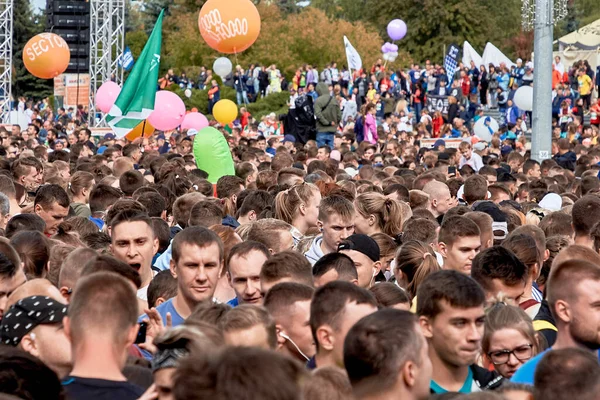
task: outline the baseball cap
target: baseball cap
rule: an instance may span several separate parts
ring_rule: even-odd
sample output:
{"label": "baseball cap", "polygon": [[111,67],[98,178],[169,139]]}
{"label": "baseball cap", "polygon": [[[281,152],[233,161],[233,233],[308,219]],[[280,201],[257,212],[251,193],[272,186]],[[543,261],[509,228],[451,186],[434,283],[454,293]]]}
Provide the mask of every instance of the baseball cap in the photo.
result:
{"label": "baseball cap", "polygon": [[109,140],[113,140],[117,137],[112,133],[107,133],[106,135],[105,133],[104,139],[105,141]]}
{"label": "baseball cap", "polygon": [[284,136],[283,143],[292,142],[290,143],[295,143],[296,141],[295,137],[293,135],[289,134],[288,134]]}
{"label": "baseball cap", "polygon": [[482,151],[486,149],[487,145],[485,142],[477,142],[477,143],[473,145],[473,149],[477,151]]}
{"label": "baseball cap", "polygon": [[494,233],[494,239],[500,240],[505,239],[508,234],[508,230],[507,219],[506,214],[494,203],[490,201],[483,201],[474,206],[474,211],[484,212],[490,216],[493,220],[492,226]]}
{"label": "baseball cap", "polygon": [[562,207],[562,199],[558,194],[554,193],[547,193],[542,199],[539,204],[539,206],[545,209],[552,211],[559,211]]}
{"label": "baseball cap", "polygon": [[22,299],[10,307],[4,316],[0,325],[0,342],[8,345],[17,346],[23,337],[39,325],[46,324],[55,324],[62,323],[63,318],[67,315],[67,305],[61,303],[54,299],[44,296],[31,296]]}
{"label": "baseball cap", "polygon": [[358,171],[355,169],[351,167],[348,167],[344,169],[345,172],[353,178],[358,174]]}
{"label": "baseball cap", "polygon": [[441,139],[437,139],[433,146],[434,149],[440,148],[438,147],[442,146],[446,147],[445,141]]}
{"label": "baseball cap", "polygon": [[372,261],[376,262],[380,260],[380,250],[378,245],[376,241],[370,237],[366,235],[362,234],[353,234],[343,241],[338,245],[338,252],[344,250],[354,250],[359,252],[369,257]]}

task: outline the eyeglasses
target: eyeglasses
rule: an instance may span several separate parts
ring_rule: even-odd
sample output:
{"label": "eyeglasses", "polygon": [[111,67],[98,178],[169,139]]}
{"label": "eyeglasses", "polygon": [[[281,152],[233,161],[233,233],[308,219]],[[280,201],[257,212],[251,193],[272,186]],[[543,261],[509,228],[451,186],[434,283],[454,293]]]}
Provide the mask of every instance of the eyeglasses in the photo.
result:
{"label": "eyeglasses", "polygon": [[509,360],[511,354],[515,356],[519,361],[523,362],[529,360],[533,355],[533,344],[526,344],[518,347],[512,350],[502,350],[488,353],[488,355],[494,365],[501,365],[506,364]]}

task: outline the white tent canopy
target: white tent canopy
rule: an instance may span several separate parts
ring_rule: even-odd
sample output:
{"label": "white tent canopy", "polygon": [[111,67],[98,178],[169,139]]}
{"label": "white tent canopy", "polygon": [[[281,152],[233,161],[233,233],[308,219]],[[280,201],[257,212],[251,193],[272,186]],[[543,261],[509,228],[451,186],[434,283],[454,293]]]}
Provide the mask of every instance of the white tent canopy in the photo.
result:
{"label": "white tent canopy", "polygon": [[560,51],[567,47],[573,47],[578,50],[600,50],[600,19],[599,19],[585,26],[558,39]]}
{"label": "white tent canopy", "polygon": [[489,42],[488,42],[485,47],[482,59],[483,64],[487,67],[490,63],[496,66],[503,64],[510,69],[515,64],[506,56],[495,46]]}
{"label": "white tent canopy", "polygon": [[468,41],[464,41],[463,46],[463,51],[462,62],[464,66],[469,67],[472,60],[478,68],[482,65],[483,61],[481,56],[477,52],[471,45]]}

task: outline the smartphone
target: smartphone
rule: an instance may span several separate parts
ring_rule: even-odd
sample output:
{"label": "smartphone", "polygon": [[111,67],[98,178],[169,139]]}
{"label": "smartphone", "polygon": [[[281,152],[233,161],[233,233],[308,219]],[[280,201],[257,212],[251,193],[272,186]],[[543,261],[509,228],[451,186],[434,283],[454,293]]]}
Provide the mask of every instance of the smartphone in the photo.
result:
{"label": "smartphone", "polygon": [[145,322],[141,322],[138,324],[139,328],[137,336],[135,342],[135,344],[145,343],[146,339],[147,323]]}
{"label": "smartphone", "polygon": [[456,167],[454,166],[449,166],[448,169],[448,175],[456,175]]}

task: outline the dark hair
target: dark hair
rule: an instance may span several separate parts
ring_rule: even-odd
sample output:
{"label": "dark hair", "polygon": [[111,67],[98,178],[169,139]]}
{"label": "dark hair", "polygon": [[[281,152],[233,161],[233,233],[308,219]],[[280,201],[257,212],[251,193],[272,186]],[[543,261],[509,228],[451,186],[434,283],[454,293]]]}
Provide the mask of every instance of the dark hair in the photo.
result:
{"label": "dark hair", "polygon": [[176,399],[196,400],[207,399],[240,399],[246,397],[251,393],[253,398],[264,400],[301,400],[301,391],[300,385],[304,380],[306,373],[304,367],[290,358],[275,352],[256,348],[238,348],[233,347],[225,349],[218,353],[210,352],[200,355],[192,355],[182,360],[174,376],[173,391]]}
{"label": "dark hair", "polygon": [[263,244],[259,242],[253,241],[244,241],[246,242],[239,243],[232,247],[227,256],[227,258],[225,261],[225,265],[229,267],[231,260],[235,257],[243,257],[247,256],[250,252],[256,251],[262,253],[267,259],[271,256],[267,247]]}
{"label": "dark hair", "polygon": [[407,361],[412,361],[419,365],[426,360],[421,360],[421,348],[426,344],[420,332],[417,317],[410,312],[392,309],[384,309],[363,318],[356,323],[347,334],[344,344],[344,364],[355,394],[359,398],[364,395],[374,395],[388,391],[395,385],[398,379],[398,371],[402,370]]}
{"label": "dark hair", "polygon": [[148,307],[151,308],[157,306],[156,302],[160,296],[166,300],[167,300],[173,297],[177,294],[177,279],[173,277],[169,269],[158,273],[151,281],[148,287],[147,295]]}
{"label": "dark hair", "polygon": [[305,284],[311,286],[313,285],[312,268],[310,262],[301,253],[289,250],[275,254],[264,263],[261,269],[260,276],[261,283],[265,282],[269,283],[278,281],[284,278],[289,278],[294,282]]}
{"label": "dark hair", "polygon": [[70,204],[70,200],[65,190],[61,186],[53,184],[47,184],[40,187],[35,196],[34,205],[38,205],[39,204],[42,208],[46,209],[53,206],[54,203],[58,203],[59,206],[66,208],[68,208]]}
{"label": "dark hair", "polygon": [[219,200],[215,199],[208,199],[206,200],[202,200],[198,202],[191,208],[188,224],[187,226],[196,226],[209,227],[213,225],[220,225],[225,215]]}
{"label": "dark hair", "polygon": [[571,215],[565,212],[558,211],[550,213],[544,217],[543,217],[538,226],[541,230],[542,229],[546,237],[557,235],[573,236],[573,220]]}
{"label": "dark hair", "polygon": [[92,190],[90,194],[89,200],[89,204],[90,208],[92,214],[100,212],[104,212],[118,200],[122,197],[122,193],[117,189],[107,185],[102,184],[98,184]]}
{"label": "dark hair", "polygon": [[43,233],[36,231],[22,231],[11,237],[11,244],[19,254],[20,258],[24,265],[24,271],[28,279],[41,278],[45,278],[48,271],[48,263],[50,256],[50,243]]}
{"label": "dark hair", "polygon": [[478,200],[485,200],[487,196],[487,192],[488,188],[487,181],[483,176],[479,175],[472,175],[465,180],[464,187],[464,192],[463,196],[465,201],[470,204]]}
{"label": "dark hair", "polygon": [[449,218],[444,218],[438,236],[438,241],[445,244],[450,247],[451,247],[458,238],[480,236],[480,232],[479,228],[475,222],[468,218],[463,216],[453,216]]}
{"label": "dark hair", "polygon": [[145,180],[143,176],[139,171],[135,170],[130,170],[125,172],[120,176],[119,181],[119,186],[125,195],[126,196],[132,196],[134,192],[145,184]]}
{"label": "dark hair", "polygon": [[312,274],[314,278],[321,277],[331,270],[335,270],[338,275],[337,280],[350,281],[358,278],[358,273],[355,265],[351,258],[344,254],[336,252],[327,254],[320,258],[314,265],[312,269]]}
{"label": "dark hair", "polygon": [[600,376],[600,366],[594,354],[579,348],[566,348],[547,352],[540,360],[535,371],[534,381],[535,385],[535,398],[543,399],[564,400],[576,399],[587,400],[592,400],[597,398]]}
{"label": "dark hair", "polygon": [[82,239],[87,246],[92,249],[96,250],[100,250],[107,249],[111,244],[111,238],[107,233],[103,232],[98,232],[86,235]]}
{"label": "dark hair", "polygon": [[112,230],[114,237],[114,231],[117,226],[123,223],[139,222],[143,222],[147,224],[150,228],[154,228],[153,227],[152,221],[149,216],[145,213],[130,209],[131,210],[127,210],[121,211],[109,220],[107,222]]}
{"label": "dark hair", "polygon": [[1,346],[0,351],[0,393],[11,395],[23,400],[62,400],[65,398],[62,386],[60,381],[56,374],[39,359],[20,349],[7,346]]}
{"label": "dark hair", "polygon": [[162,219],[157,217],[151,218],[153,231],[154,231],[154,236],[158,239],[159,243],[159,247],[157,253],[164,253],[169,246],[170,242],[170,228],[167,222]]}
{"label": "dark hair", "polygon": [[310,315],[310,323],[312,334],[318,349],[319,345],[317,335],[318,328],[324,325],[329,325],[334,329],[338,329],[340,322],[339,318],[347,303],[352,302],[359,304],[369,304],[377,308],[377,302],[372,293],[351,283],[342,281],[333,281],[317,289],[311,302]]}
{"label": "dark hair", "polygon": [[127,264],[109,255],[99,255],[87,262],[81,271],[80,278],[89,275],[99,272],[110,272],[119,275],[133,283],[138,289],[141,287],[142,283],[140,275],[138,272]]}
{"label": "dark hair", "polygon": [[263,304],[266,309],[275,319],[282,314],[288,313],[295,302],[305,301],[310,301],[314,293],[314,288],[303,284],[292,282],[284,282],[275,285],[265,295]]}
{"label": "dark hair", "polygon": [[471,270],[471,277],[477,282],[488,292],[492,292],[494,286],[493,281],[497,279],[507,286],[515,286],[521,284],[524,286],[529,276],[529,267],[520,261],[512,251],[500,246],[493,246],[478,253],[473,260]]}
{"label": "dark hair", "polygon": [[435,318],[442,310],[441,301],[447,302],[450,306],[463,309],[483,306],[485,302],[485,295],[480,285],[470,277],[460,272],[452,270],[441,270],[431,274],[422,282],[417,291],[418,302],[417,303],[417,315],[429,318]]}
{"label": "dark hair", "polygon": [[136,200],[142,204],[146,209],[150,217],[161,217],[167,206],[166,202],[162,196],[156,192],[148,192],[140,195]]}
{"label": "dark hair", "polygon": [[0,251],[0,278],[5,279],[14,277],[16,273],[19,269],[20,265],[16,265],[13,260],[12,260]]}
{"label": "dark hair", "polygon": [[223,261],[224,253],[224,248],[223,243],[219,236],[213,231],[203,227],[193,226],[184,229],[176,235],[172,242],[172,260],[175,262],[179,261],[183,244],[190,244],[202,248],[207,247],[214,243],[217,244],[219,251],[219,259]]}
{"label": "dark hair", "polygon": [[595,223],[600,220],[600,198],[595,195],[585,195],[574,203],[572,211],[573,226],[574,230],[577,235],[589,235],[592,228]]}
{"label": "dark hair", "polygon": [[407,304],[410,308],[411,300],[408,294],[394,283],[388,282],[380,282],[369,289],[376,299],[378,304],[378,308],[387,308],[399,304]]}
{"label": "dark hair", "polygon": [[411,240],[419,241],[428,244],[435,243],[437,240],[437,234],[436,230],[439,225],[433,220],[425,218],[415,218],[415,214],[413,212],[413,217],[407,220],[403,227],[403,233],[401,237],[402,242],[404,243]]}
{"label": "dark hair", "polygon": [[36,214],[20,214],[11,218],[7,224],[5,231],[6,237],[10,239],[19,232],[24,231],[35,231],[44,232],[46,225],[44,221],[41,217]]}
{"label": "dark hair", "polygon": [[246,216],[250,211],[254,211],[256,213],[257,217],[261,215],[265,209],[274,209],[274,196],[266,191],[261,190],[257,190],[248,194],[243,201],[238,211],[237,216]]}

